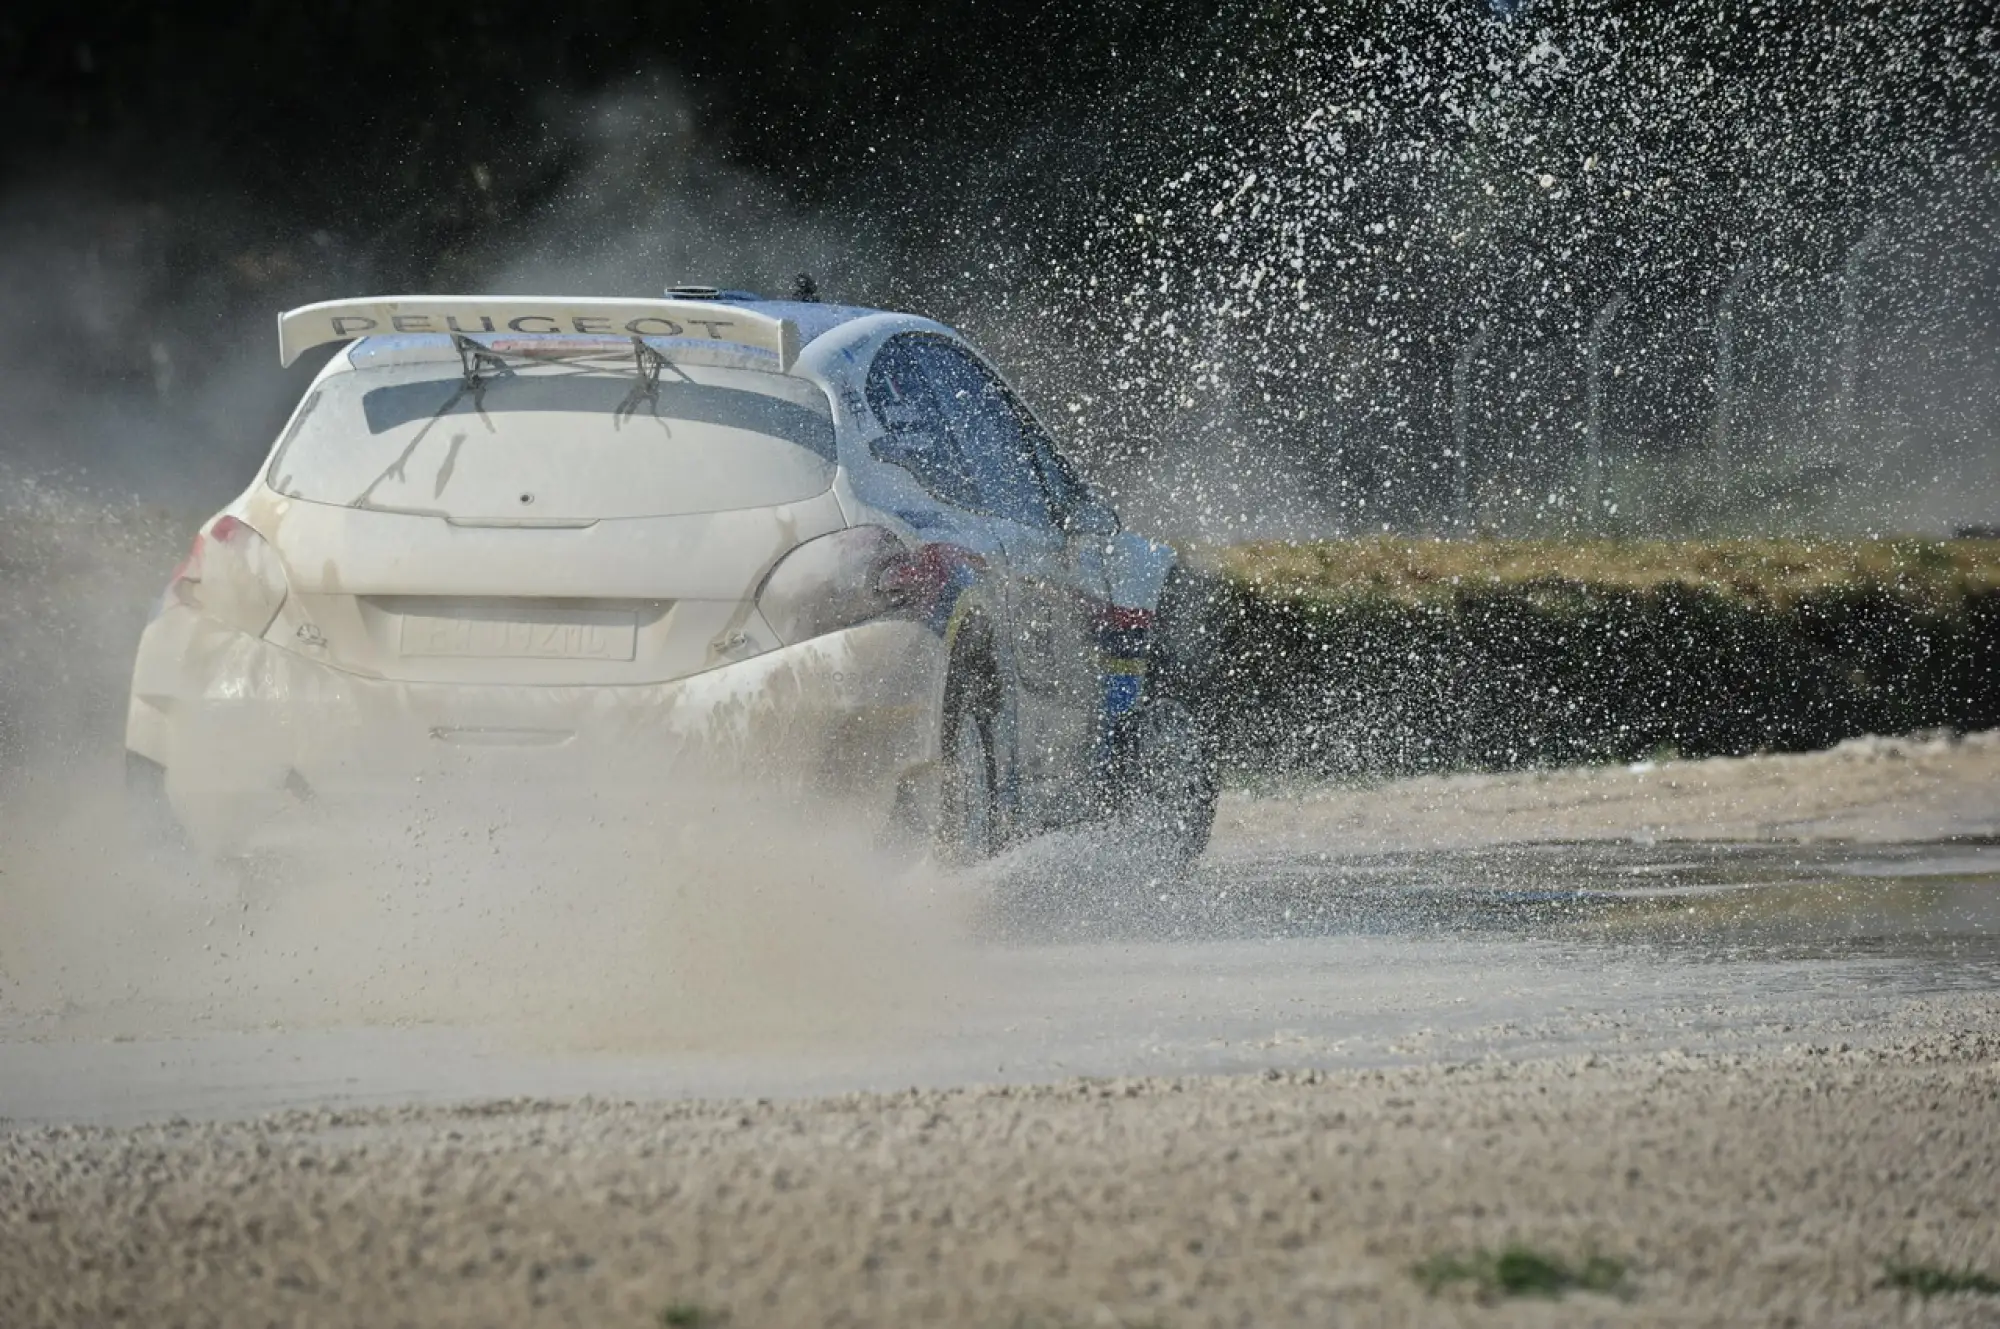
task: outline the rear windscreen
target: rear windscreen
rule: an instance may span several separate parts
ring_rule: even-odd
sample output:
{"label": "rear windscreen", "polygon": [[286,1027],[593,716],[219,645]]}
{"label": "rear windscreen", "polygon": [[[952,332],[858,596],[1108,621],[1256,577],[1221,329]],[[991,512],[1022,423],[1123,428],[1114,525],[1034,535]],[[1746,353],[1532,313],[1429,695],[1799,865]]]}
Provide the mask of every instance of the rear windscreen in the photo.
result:
{"label": "rear windscreen", "polygon": [[635,370],[569,362],[486,371],[470,385],[455,366],[431,362],[359,369],[331,375],[301,404],[270,466],[267,482],[281,494],[308,501],[481,520],[553,521],[655,516],[767,506],[809,499],[830,487],[834,469],[834,431],[825,395],[809,383],[786,375],[712,366],[665,367],[652,385]]}

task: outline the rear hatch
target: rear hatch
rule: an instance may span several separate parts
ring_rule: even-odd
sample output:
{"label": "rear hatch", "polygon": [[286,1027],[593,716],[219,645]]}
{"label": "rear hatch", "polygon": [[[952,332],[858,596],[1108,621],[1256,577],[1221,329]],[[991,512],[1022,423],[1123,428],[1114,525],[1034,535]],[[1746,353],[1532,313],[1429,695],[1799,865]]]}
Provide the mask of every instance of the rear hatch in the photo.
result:
{"label": "rear hatch", "polygon": [[250,518],[285,562],[293,600],[269,634],[278,643],[359,673],[411,681],[567,684],[646,683],[681,677],[769,647],[752,607],[763,572],[797,542],[839,527],[832,418],[823,392],[807,381],[781,374],[726,366],[637,364],[630,356],[483,365],[475,378],[437,359],[376,365],[328,375],[302,403],[273,458]]}

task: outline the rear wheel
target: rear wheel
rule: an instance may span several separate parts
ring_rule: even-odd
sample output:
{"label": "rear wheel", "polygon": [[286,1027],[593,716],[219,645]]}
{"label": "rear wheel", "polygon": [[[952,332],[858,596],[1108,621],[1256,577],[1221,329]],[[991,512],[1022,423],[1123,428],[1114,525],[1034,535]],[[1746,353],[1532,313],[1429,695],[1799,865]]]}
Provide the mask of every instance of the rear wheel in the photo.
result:
{"label": "rear wheel", "polygon": [[982,666],[982,653],[962,648],[954,662],[943,721],[942,766],[935,842],[940,859],[955,866],[969,866],[993,856],[1003,842],[998,775],[1000,767],[996,739],[998,692],[991,670]]}
{"label": "rear wheel", "polygon": [[167,793],[167,771],[160,764],[128,750],[125,763],[124,818],[130,852],[153,871],[160,883],[191,891],[209,902],[239,900],[247,889],[248,862],[232,853],[234,839],[204,835],[199,824],[191,828],[176,811]]}
{"label": "rear wheel", "polygon": [[1164,855],[1177,871],[1189,867],[1208,846],[1219,790],[1217,727],[1221,714],[1217,675],[1228,610],[1227,589],[1215,578],[1181,565],[1171,571],[1163,588],[1149,646],[1149,666],[1144,698],[1115,735],[1116,806],[1121,820],[1131,827],[1140,843]]}
{"label": "rear wheel", "polygon": [[243,863],[203,852],[181,822],[166,794],[166,769],[151,760],[127,750],[124,789],[124,821],[129,850],[136,862],[144,865],[153,884],[173,897],[208,905],[239,902],[244,896],[246,884]]}
{"label": "rear wheel", "polygon": [[997,805],[990,717],[983,718],[970,706],[959,708],[949,730],[941,794],[938,845],[940,856],[951,865],[968,866],[990,857],[997,849]]}

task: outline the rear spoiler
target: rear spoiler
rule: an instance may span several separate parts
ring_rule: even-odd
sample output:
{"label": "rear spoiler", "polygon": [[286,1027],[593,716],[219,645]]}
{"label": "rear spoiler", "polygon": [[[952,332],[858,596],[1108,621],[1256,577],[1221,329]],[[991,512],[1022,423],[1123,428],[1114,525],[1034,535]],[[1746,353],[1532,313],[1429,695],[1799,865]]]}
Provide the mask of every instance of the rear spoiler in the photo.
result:
{"label": "rear spoiler", "polygon": [[487,296],[395,296],[321,302],[279,314],[281,364],[288,366],[310,347],[381,333],[576,335],[599,337],[688,338],[730,343],[770,352],[777,358],[781,372],[790,370],[799,352],[797,324],[731,303],[684,300]]}

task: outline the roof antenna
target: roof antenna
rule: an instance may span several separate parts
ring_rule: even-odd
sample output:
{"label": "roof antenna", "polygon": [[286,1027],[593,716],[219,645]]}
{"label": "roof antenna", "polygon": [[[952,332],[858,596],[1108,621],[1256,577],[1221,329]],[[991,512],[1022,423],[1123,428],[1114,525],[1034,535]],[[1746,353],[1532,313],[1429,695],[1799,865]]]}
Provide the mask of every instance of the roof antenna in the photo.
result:
{"label": "roof antenna", "polygon": [[810,274],[800,273],[794,278],[791,298],[796,302],[815,303],[819,301],[817,283]]}

